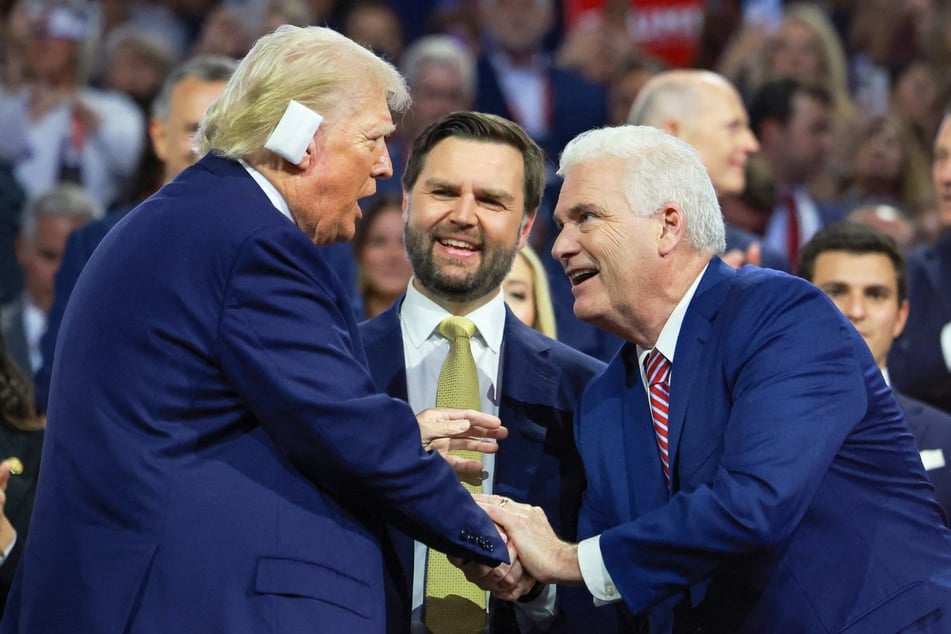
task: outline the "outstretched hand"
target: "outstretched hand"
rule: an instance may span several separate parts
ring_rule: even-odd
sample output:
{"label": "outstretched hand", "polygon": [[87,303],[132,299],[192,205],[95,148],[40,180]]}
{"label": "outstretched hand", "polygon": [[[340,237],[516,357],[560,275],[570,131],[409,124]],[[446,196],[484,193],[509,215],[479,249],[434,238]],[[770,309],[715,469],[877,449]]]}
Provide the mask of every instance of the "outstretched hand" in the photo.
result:
{"label": "outstretched hand", "polygon": [[752,242],[746,251],[738,249],[733,249],[725,253],[721,258],[725,263],[734,268],[739,268],[746,264],[750,264],[758,266],[762,266],[762,246],[757,242]]}
{"label": "outstretched hand", "polygon": [[452,466],[461,480],[470,484],[477,485],[482,481],[482,463],[477,460],[468,460],[458,456],[450,455],[450,451],[473,451],[486,454],[495,452],[499,449],[495,441],[507,437],[508,431],[497,417],[476,410],[447,408],[432,408],[421,411],[417,416],[423,447],[428,451],[436,450]]}

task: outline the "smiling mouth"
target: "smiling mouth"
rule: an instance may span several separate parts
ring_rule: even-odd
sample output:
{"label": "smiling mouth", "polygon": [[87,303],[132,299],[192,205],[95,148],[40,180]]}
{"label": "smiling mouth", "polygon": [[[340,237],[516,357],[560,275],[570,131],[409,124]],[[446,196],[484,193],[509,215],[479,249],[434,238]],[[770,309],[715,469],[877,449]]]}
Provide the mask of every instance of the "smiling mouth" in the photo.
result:
{"label": "smiling mouth", "polygon": [[599,271],[592,269],[583,269],[581,270],[576,270],[568,273],[568,277],[573,287],[576,286],[593,277],[599,273]]}

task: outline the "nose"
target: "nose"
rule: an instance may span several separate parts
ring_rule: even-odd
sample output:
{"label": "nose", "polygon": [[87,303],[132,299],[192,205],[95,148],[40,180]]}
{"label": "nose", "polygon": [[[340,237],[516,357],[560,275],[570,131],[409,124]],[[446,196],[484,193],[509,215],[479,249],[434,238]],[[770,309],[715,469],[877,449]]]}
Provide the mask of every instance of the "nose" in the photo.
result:
{"label": "nose", "polygon": [[856,323],[862,320],[866,314],[866,309],[864,297],[853,295],[847,295],[838,302],[840,309],[843,313],[852,323]]}
{"label": "nose", "polygon": [[450,210],[448,219],[458,225],[469,226],[476,223],[476,204],[474,196],[470,193],[462,193],[455,201]]}
{"label": "nose", "polygon": [[563,266],[567,264],[568,260],[579,251],[576,240],[571,235],[568,225],[564,225],[559,231],[554,241],[551,251],[551,255],[557,260],[561,262]]}
{"label": "nose", "polygon": [[385,145],[383,150],[373,167],[373,177],[378,179],[383,178],[392,178],[393,172],[392,164],[388,150]]}
{"label": "nose", "polygon": [[744,144],[746,149],[748,153],[754,153],[759,151],[760,147],[758,141],[752,131],[747,127],[744,131]]}

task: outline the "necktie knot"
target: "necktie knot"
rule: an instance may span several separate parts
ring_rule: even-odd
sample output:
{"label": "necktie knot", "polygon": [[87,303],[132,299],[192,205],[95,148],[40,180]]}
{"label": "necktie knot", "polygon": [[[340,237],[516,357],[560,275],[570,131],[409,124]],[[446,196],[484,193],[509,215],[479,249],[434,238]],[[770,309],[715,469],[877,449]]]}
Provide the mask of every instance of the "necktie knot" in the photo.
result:
{"label": "necktie knot", "polygon": [[649,354],[645,362],[645,371],[649,386],[661,384],[669,385],[671,363],[660,351],[655,348]]}
{"label": "necktie knot", "polygon": [[460,337],[464,337],[470,340],[476,331],[476,325],[469,319],[464,317],[450,316],[442,320],[438,327],[439,333],[451,341],[454,341]]}

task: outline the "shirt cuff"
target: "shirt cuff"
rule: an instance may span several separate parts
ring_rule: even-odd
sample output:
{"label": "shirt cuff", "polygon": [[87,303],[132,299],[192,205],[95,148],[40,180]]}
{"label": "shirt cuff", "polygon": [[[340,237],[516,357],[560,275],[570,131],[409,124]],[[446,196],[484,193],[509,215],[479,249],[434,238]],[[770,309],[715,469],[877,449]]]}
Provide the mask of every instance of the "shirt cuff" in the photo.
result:
{"label": "shirt cuff", "polygon": [[9,556],[17,542],[17,534],[14,530],[14,535],[9,545],[5,548],[0,556],[0,566],[4,563]]}
{"label": "shirt cuff", "polygon": [[581,541],[578,545],[578,560],[583,579],[587,588],[594,598],[595,605],[599,606],[619,602],[622,598],[605,566],[600,547],[600,535]]}
{"label": "shirt cuff", "polygon": [[536,629],[546,632],[557,614],[557,586],[549,583],[537,598],[529,602],[521,603],[517,602],[513,603],[516,609],[516,618],[522,631],[529,631],[533,628],[527,626],[532,625]]}

